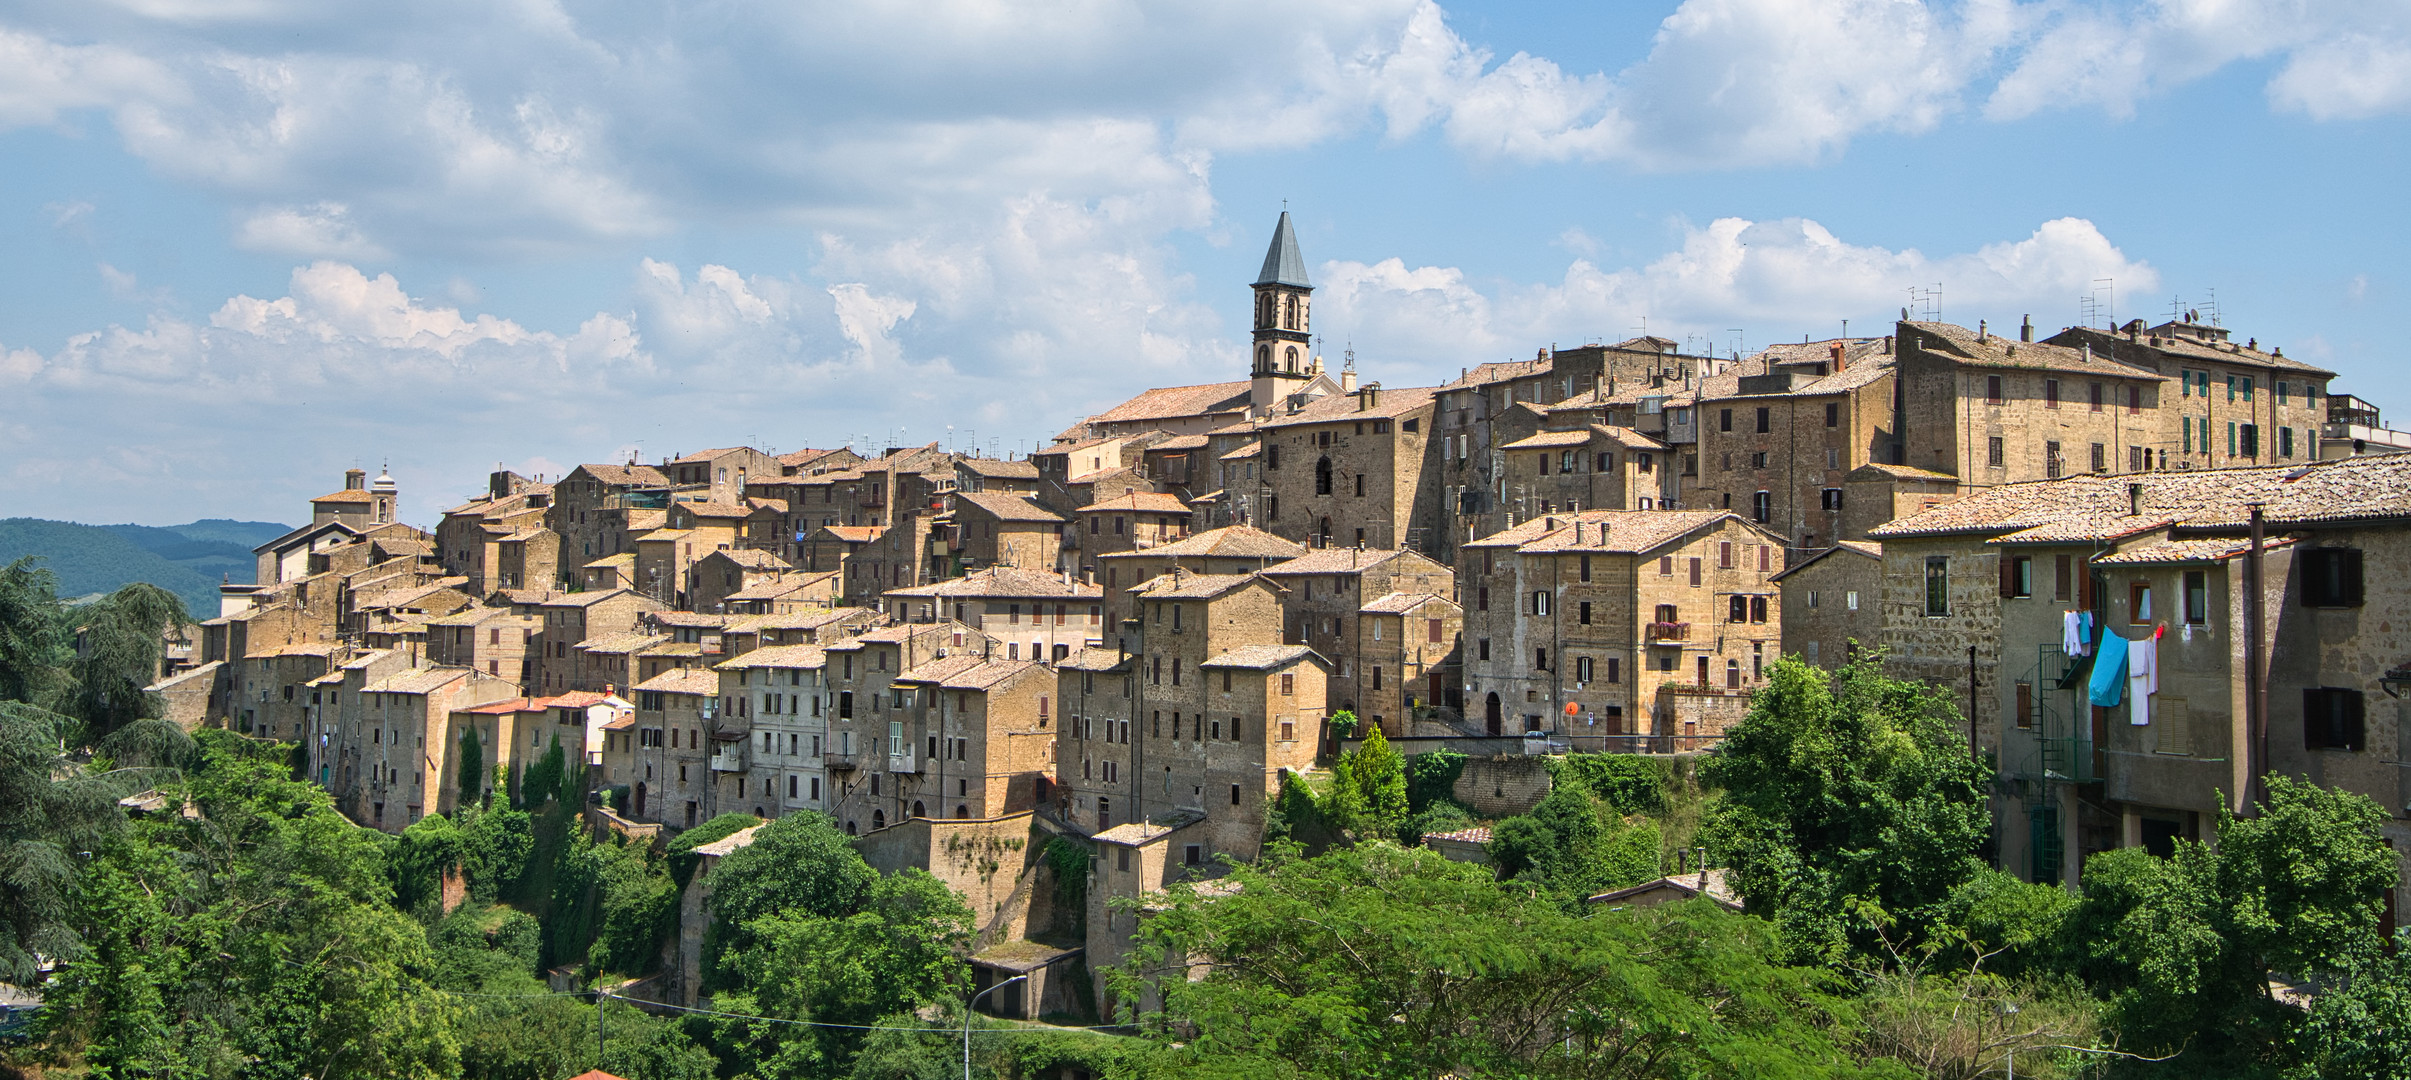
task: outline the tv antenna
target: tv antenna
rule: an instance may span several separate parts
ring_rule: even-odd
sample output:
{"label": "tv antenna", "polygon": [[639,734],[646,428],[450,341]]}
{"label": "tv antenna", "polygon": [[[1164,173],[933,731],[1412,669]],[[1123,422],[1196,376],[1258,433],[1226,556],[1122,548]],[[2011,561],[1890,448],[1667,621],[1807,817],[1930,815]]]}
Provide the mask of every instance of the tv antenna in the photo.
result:
{"label": "tv antenna", "polygon": [[1907,290],[1910,302],[1909,307],[1912,312],[1921,316],[1925,322],[1942,322],[1942,283],[1937,282],[1930,286],[1910,286]]}

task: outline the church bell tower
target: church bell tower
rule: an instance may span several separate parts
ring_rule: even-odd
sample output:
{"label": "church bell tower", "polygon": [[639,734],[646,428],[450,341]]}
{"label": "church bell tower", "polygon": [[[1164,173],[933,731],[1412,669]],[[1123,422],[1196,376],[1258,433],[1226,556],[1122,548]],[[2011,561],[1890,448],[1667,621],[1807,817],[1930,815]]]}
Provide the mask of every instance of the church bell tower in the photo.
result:
{"label": "church bell tower", "polygon": [[1251,405],[1259,414],[1275,407],[1288,396],[1307,387],[1317,375],[1309,331],[1311,287],[1288,212],[1282,212],[1258,278],[1252,286],[1255,300],[1252,340]]}

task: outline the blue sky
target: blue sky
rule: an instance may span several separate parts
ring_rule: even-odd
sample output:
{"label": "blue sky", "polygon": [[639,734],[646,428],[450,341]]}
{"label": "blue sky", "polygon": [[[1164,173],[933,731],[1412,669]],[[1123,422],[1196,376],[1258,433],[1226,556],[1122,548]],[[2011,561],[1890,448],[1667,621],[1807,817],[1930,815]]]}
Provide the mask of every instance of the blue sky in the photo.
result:
{"label": "blue sky", "polygon": [[1439,381],[1474,363],[1648,329],[1719,350],[1840,332],[1880,333],[1916,286],[1940,285],[1945,319],[2068,326],[2094,292],[2123,319],[2216,301],[2228,327],[2339,371],[2338,388],[2411,410],[2386,331],[2404,320],[2405,112],[2411,109],[2411,7],[2399,2],[1694,0],[1665,4],[946,2],[928,4],[304,3],[293,0],[24,1],[0,13],[0,416],[0,515],[160,523],[210,516],[292,520],[348,466],[392,463],[410,519],[428,524],[496,464],[553,476],[578,463],[744,442],[776,448],[952,439],[1014,452],[1143,387],[1241,375],[1248,282],[1284,200],[1298,218],[1330,361],[1351,345],[1366,376],[1398,387]]}

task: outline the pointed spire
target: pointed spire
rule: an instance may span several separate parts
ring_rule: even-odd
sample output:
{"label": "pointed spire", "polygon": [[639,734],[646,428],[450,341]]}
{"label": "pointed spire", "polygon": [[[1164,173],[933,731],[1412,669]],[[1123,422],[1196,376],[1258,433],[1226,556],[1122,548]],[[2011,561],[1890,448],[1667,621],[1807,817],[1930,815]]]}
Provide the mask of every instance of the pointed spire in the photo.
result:
{"label": "pointed spire", "polygon": [[1284,209],[1279,220],[1258,280],[1254,284],[1258,286],[1279,284],[1307,288],[1312,288],[1295,237],[1289,213]]}

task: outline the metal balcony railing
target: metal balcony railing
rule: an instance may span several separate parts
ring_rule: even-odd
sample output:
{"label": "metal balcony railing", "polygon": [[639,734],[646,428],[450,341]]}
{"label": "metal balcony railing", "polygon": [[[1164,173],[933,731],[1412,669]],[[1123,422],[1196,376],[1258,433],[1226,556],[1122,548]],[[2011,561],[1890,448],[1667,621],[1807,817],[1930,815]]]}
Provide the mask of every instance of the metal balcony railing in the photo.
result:
{"label": "metal balcony railing", "polygon": [[1651,642],[1680,642],[1689,640],[1691,623],[1685,622],[1653,622],[1646,625],[1646,639]]}

